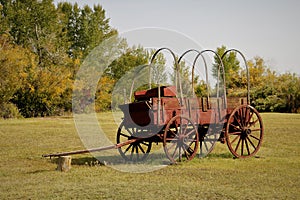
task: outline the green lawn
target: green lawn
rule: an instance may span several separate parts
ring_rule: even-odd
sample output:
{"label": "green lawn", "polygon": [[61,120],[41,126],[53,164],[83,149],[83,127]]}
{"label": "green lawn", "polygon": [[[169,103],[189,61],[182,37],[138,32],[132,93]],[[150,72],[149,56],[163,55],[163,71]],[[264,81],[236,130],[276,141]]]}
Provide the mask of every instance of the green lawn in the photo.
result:
{"label": "green lawn", "polygon": [[[233,159],[226,145],[218,144],[212,153],[204,159],[196,158],[192,161],[166,167],[156,171],[147,173],[126,173],[115,170],[107,166],[99,165],[90,166],[86,164],[93,160],[89,154],[72,156],[74,162],[71,171],[64,173],[55,170],[56,166],[55,159],[42,158],[41,154],[62,151],[76,150],[84,148],[75,129],[73,118],[69,117],[26,119],[0,120],[0,144],[1,150],[0,175],[1,179],[0,186],[1,190],[0,199],[167,199],[295,199],[299,199],[300,193],[300,115],[292,114],[262,113],[265,129],[264,142],[256,158],[242,159]],[[109,124],[104,129],[109,129],[113,119],[108,119],[105,114],[101,114],[99,118]],[[111,130],[113,134],[117,130]]]}

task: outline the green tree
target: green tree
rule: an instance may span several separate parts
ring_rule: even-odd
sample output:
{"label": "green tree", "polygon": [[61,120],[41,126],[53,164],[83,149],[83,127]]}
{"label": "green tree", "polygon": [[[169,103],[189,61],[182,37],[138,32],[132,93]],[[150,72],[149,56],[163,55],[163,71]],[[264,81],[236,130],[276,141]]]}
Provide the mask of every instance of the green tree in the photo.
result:
{"label": "green tree", "polygon": [[73,58],[78,58],[83,59],[89,54],[91,50],[97,46],[106,39],[117,34],[117,31],[109,26],[109,19],[105,15],[105,10],[99,5],[94,5],[93,9],[86,5],[82,8],[79,7],[77,3],[73,4],[66,2],[59,3],[57,9],[63,25],[64,23],[63,29],[66,34],[68,43],[69,41],[68,51],[69,55]]}
{"label": "green tree", "polygon": [[280,83],[277,88],[278,98],[285,102],[285,105],[278,111],[285,112],[297,112],[299,109],[300,95],[300,79],[296,74],[286,73],[281,75],[278,78],[278,83]]}
{"label": "green tree", "polygon": [[129,48],[125,49],[123,54],[117,59],[112,62],[108,67],[105,73],[115,80],[118,81],[125,73],[138,66],[148,64],[149,60],[149,54],[141,47],[131,47],[133,48]]}
{"label": "green tree", "polygon": [[[159,84],[166,84],[168,78],[167,77],[168,75],[166,71],[166,60],[163,54],[162,53],[158,53],[156,56],[156,57],[152,64],[153,64],[151,70],[151,83],[155,85],[156,86]],[[148,52],[148,62],[150,62],[150,56],[152,56],[155,52],[155,50],[150,50],[152,51]]]}
{"label": "green tree", "polygon": [[[224,66],[225,74],[226,88],[231,89],[231,93],[232,92],[237,88],[241,87],[240,82],[241,84],[240,64],[234,51],[231,51],[224,56],[222,60]],[[215,64],[213,66],[212,72],[214,77],[217,79],[218,75],[218,69],[220,65],[220,62],[216,55],[215,57],[214,55],[214,60]],[[224,46],[217,48],[216,52],[221,58],[223,55],[227,50],[225,46]],[[222,71],[220,71],[220,80],[223,81]]]}
{"label": "green tree", "polygon": [[5,5],[5,1],[4,0],[0,0],[0,25],[1,23],[0,30],[0,34],[2,34],[6,33],[6,35],[9,29],[9,27],[7,19],[5,15],[6,11],[4,5]]}
{"label": "green tree", "polygon": [[29,49],[37,55],[38,63],[40,67],[44,67],[48,65],[55,64],[61,61],[61,58],[64,57],[64,46],[60,43],[61,37],[57,37],[60,33],[61,28],[58,19],[56,9],[54,5],[51,0],[44,0],[40,1],[36,0],[18,0],[14,1],[12,0],[8,0],[4,5],[5,10],[4,17],[5,15],[9,24],[9,33],[13,39],[15,43]]}

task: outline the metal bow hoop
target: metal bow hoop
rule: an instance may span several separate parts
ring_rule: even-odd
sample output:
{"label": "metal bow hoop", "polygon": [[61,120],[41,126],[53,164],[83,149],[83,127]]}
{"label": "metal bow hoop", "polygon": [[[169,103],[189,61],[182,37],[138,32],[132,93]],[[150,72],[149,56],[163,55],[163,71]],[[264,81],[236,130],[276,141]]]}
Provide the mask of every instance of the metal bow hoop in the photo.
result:
{"label": "metal bow hoop", "polygon": [[[221,57],[222,61],[224,57],[227,53],[228,53],[233,51],[239,53],[242,58],[244,62],[246,68],[247,82],[247,104],[250,105],[250,74],[246,59],[245,57],[239,50],[235,49],[232,49],[228,50],[225,52],[224,53]],[[225,70],[224,73],[225,75]],[[225,78],[224,79],[225,81]]]}
{"label": "metal bow hoop", "polygon": [[[198,55],[200,54],[203,60],[205,66],[206,78],[207,90],[207,94],[209,94],[208,81],[208,78],[207,65],[206,61],[203,55],[199,53],[201,52],[195,49],[190,49],[186,51],[180,56],[180,57],[178,61],[179,64],[180,62],[183,58],[186,55],[191,52],[195,52],[199,54]],[[193,63],[192,72],[192,76],[191,80],[192,84],[192,94],[194,97],[194,92],[195,94],[194,89],[194,68],[196,57]],[[207,96],[209,99],[209,95]]]}
{"label": "metal bow hoop", "polygon": [[[164,47],[159,49],[153,54],[153,55],[150,62],[150,66],[152,66],[153,62],[154,62],[155,58],[158,54],[160,52],[164,50],[166,50],[170,52],[173,58],[175,66],[176,73],[175,78],[175,85],[177,90],[179,84],[179,89],[181,101],[183,96],[182,91],[182,87],[180,75],[180,68],[179,63],[175,54],[171,49]],[[149,71],[149,87],[151,90],[151,71]],[[158,85],[158,91],[160,91],[160,85]],[[151,67],[148,69],[151,70]]]}
{"label": "metal bow hoop", "polygon": [[201,56],[203,60],[205,67],[206,80],[207,90],[207,97],[209,101],[209,99],[208,74],[207,63],[203,54],[207,52],[212,52],[216,56],[219,61],[220,64],[218,65],[217,90],[217,97],[219,97],[219,89],[220,73],[220,69],[222,69],[223,73],[223,77],[224,85],[223,83],[224,89],[224,97],[225,105],[227,104],[226,95],[226,89],[225,78],[225,74],[224,65],[220,56],[214,51],[209,49],[205,50],[199,51],[195,49],[191,49],[189,50],[188,50],[182,54],[178,61],[180,64],[180,62],[185,55],[191,52],[196,52],[197,54],[195,58],[194,59],[192,67],[192,86],[193,96],[194,94],[194,72],[196,63],[199,57]]}

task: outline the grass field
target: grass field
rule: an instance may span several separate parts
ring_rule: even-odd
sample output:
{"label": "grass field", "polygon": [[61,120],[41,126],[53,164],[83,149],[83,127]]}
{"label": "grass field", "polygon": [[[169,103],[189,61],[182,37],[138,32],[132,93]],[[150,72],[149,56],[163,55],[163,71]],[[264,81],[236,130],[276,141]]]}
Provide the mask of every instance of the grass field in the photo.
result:
{"label": "grass field", "polygon": [[[84,148],[76,131],[73,118],[69,117],[25,119],[0,120],[0,145],[1,149],[0,176],[1,180],[0,185],[1,190],[0,199],[300,199],[300,115],[292,114],[262,113],[265,129],[264,142],[256,158],[242,159],[233,159],[226,145],[218,144],[210,155],[202,159],[196,158],[192,161],[166,167],[156,171],[147,173],[124,173],[102,165],[96,165],[90,166],[84,163],[93,160],[89,154],[85,155],[72,156],[74,162],[70,171],[65,173],[55,171],[56,165],[54,161],[47,158],[42,158],[41,154],[62,151],[66,151]],[[107,119],[105,114],[101,114],[100,119],[111,124],[112,119]]]}

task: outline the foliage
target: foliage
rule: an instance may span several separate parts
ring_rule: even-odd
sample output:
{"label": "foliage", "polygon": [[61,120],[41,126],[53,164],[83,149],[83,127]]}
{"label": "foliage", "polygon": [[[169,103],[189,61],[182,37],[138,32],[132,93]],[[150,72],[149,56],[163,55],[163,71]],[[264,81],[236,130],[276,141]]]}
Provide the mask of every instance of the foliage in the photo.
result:
{"label": "foliage", "polygon": [[[288,73],[278,75],[267,66],[263,58],[257,56],[252,59],[247,61],[247,65],[249,70],[250,75],[249,79],[250,85],[250,90],[251,104],[260,111],[269,112],[299,112],[300,108],[299,100],[300,101],[299,95],[300,89],[299,83],[300,79],[299,75]],[[223,58],[225,70],[226,84],[227,96],[247,96],[247,81],[246,68],[243,69],[239,67],[239,62],[236,57],[236,53],[230,53]],[[215,63],[213,70],[213,75],[217,77],[217,67],[219,63],[217,57],[215,57]],[[226,47],[224,46],[217,49],[217,53],[221,55],[226,51]]]}
{"label": "foliage", "polygon": [[64,110],[63,104],[72,103],[65,101],[69,101],[71,93],[68,93],[69,88],[71,88],[71,73],[69,69],[64,67],[56,66],[50,66],[47,68],[42,68],[37,66],[37,63],[33,62],[30,68],[26,69],[25,71],[27,75],[26,82],[15,94],[13,101],[20,109],[23,116],[28,117],[32,117],[52,115],[56,115],[61,114]]}
{"label": "foliage", "polygon": [[12,118],[21,118],[22,116],[19,112],[18,108],[17,107],[17,106],[12,103],[8,103],[4,102],[5,103],[0,103],[0,118],[5,118],[3,119]]}
{"label": "foliage", "polygon": [[222,59],[223,64],[225,72],[222,72],[222,68],[220,66],[220,61],[217,57],[217,56],[214,57],[215,63],[212,70],[212,73],[215,78],[218,79],[218,71],[220,70],[219,75],[220,81],[221,79],[223,83],[223,78],[222,74],[225,73],[225,77],[226,87],[229,88],[233,89],[238,88],[241,82],[239,79],[240,75],[240,71],[241,67],[240,68],[240,63],[237,58],[236,53],[232,51],[224,55],[224,54],[227,50],[225,46],[221,46],[223,47],[217,48],[216,52]]}
{"label": "foliage", "polygon": [[[174,75],[173,80],[174,78],[174,84],[177,78],[177,81],[181,81],[178,84],[178,85],[181,84],[183,95],[184,96],[192,96],[192,89],[191,85],[192,81],[190,76],[191,72],[190,71],[190,67],[186,65],[186,63],[182,60],[179,65],[179,77],[177,76],[176,78],[176,69],[173,70],[175,71]],[[196,77],[194,81],[197,82]]]}
{"label": "foliage", "polygon": [[136,67],[139,66],[147,64],[149,59],[149,55],[143,48],[139,46],[139,47],[128,48],[124,50],[123,54],[117,59],[112,62],[108,67],[106,70],[106,74],[112,78],[113,79],[117,81],[127,72]]}
{"label": "foliage", "polygon": [[93,9],[86,5],[82,9],[76,3],[73,5],[67,2],[63,2],[58,4],[57,10],[60,15],[60,19],[63,24],[63,32],[65,33],[66,39],[69,45],[67,47],[68,54],[73,58],[79,58],[83,59],[87,56],[90,51],[98,45],[105,39],[117,34],[117,31],[109,26],[109,20],[105,16],[105,10],[99,5],[94,5]]}
{"label": "foliage", "polygon": [[91,50],[105,39],[118,33],[113,29],[109,25],[109,19],[106,18],[104,9],[99,5],[95,5],[92,10],[88,5],[80,9],[77,4],[73,5],[67,2],[59,3],[57,7],[53,4],[52,0],[31,0],[27,1],[19,0],[12,0],[4,1],[0,0],[0,19],[1,23],[0,34],[0,43],[1,47],[0,62],[1,62],[0,103],[7,105],[11,102],[17,105],[23,116],[28,117],[55,115],[71,110],[72,92],[73,87],[72,83],[79,66],[82,61]]}
{"label": "foliage", "polygon": [[251,102],[257,109],[261,111],[282,112],[299,112],[300,102],[299,94],[300,92],[300,87],[299,85],[300,81],[300,77],[295,74],[288,73],[277,75],[276,72],[270,70],[265,64],[264,60],[257,56],[254,60],[248,61],[248,64],[250,72],[251,96],[252,102]]}
{"label": "foliage", "polygon": [[96,93],[95,106],[95,110],[96,112],[105,111],[109,110],[111,107],[111,101],[112,97],[111,95],[113,88],[115,80],[107,76],[104,76],[100,79]]}
{"label": "foliage", "polygon": [[207,85],[204,80],[200,80],[200,84],[199,82],[195,87],[195,92],[196,96],[201,97],[207,97],[208,95]]}
{"label": "foliage", "polygon": [[25,68],[29,66],[31,62],[30,57],[30,52],[23,48],[19,46],[12,44],[10,40],[7,35],[3,34],[4,35],[0,35],[0,52],[1,50],[0,59],[0,72],[1,70],[0,77],[0,103],[8,102],[12,99],[15,92],[22,86],[27,75],[24,71]]}
{"label": "foliage", "polygon": [[32,54],[27,50],[17,45],[12,44],[10,40],[6,34],[2,34],[4,35],[0,35],[0,52],[1,50],[0,59],[0,72],[1,70],[0,77],[0,118],[6,118],[21,117],[18,108],[11,102],[14,98],[15,93],[22,87],[25,82],[27,75],[24,70],[29,67],[31,63],[31,58]]}
{"label": "foliage", "polygon": [[[0,0],[0,103],[3,113],[16,113],[14,114],[1,114],[7,116],[17,116],[17,110],[25,117],[59,115],[72,110],[72,102],[73,82],[80,66],[89,56],[97,46],[112,36],[118,36],[118,31],[109,25],[109,18],[106,18],[104,8],[100,5],[79,7],[77,3],[61,2],[55,6],[52,0]],[[263,59],[257,56],[248,62],[250,74],[251,96],[251,104],[261,111],[292,112],[300,112],[299,75],[287,73],[278,75],[266,66]],[[110,110],[113,88],[125,74],[135,73],[134,69],[149,63],[154,50],[146,50],[141,46],[128,47],[126,40],[119,37],[114,51],[122,54],[110,63],[100,81],[96,93],[96,98],[90,101],[95,102],[96,111]],[[235,52],[231,52],[224,57],[226,86],[228,95],[237,96],[246,94],[247,82],[245,69],[241,68]],[[151,69],[151,85],[170,83],[175,85],[175,77],[173,72],[169,74],[166,69],[166,59],[163,54],[158,54]],[[183,61],[180,68],[182,87],[186,94],[190,93],[191,88],[190,71]],[[206,83],[196,77],[194,82],[199,85],[195,85],[195,91],[197,95],[207,95]],[[134,77],[118,84],[123,84],[124,88],[130,88],[125,93],[132,97],[133,90],[144,88],[145,84],[131,88],[131,80],[135,79],[135,74],[130,74]],[[214,77],[218,76],[218,69],[219,61],[215,56],[215,64],[212,71]],[[221,57],[226,50],[226,47],[222,46],[216,50]],[[145,73],[139,75],[139,79],[148,80]],[[85,91],[76,91],[83,95]],[[124,92],[116,91],[124,96]],[[171,80],[167,79],[170,74]]]}
{"label": "foliage", "polygon": [[[151,83],[154,84],[154,85],[156,88],[158,84],[166,84],[167,80],[167,75],[168,75],[166,71],[165,64],[166,66],[166,59],[162,53],[161,52],[157,54],[155,58],[152,62],[151,71],[150,70],[151,76]],[[148,53],[149,61],[147,62],[150,62],[150,56],[154,55],[155,51],[156,50],[152,50]]]}

